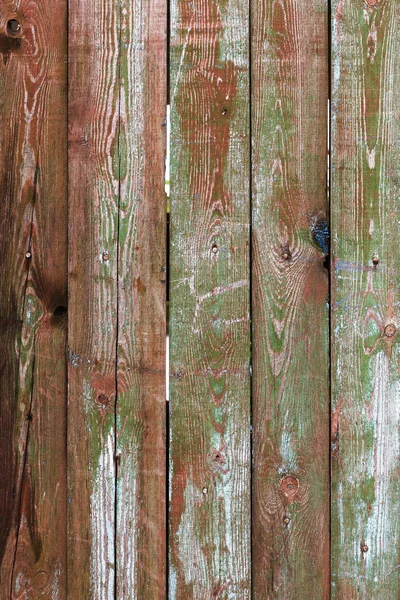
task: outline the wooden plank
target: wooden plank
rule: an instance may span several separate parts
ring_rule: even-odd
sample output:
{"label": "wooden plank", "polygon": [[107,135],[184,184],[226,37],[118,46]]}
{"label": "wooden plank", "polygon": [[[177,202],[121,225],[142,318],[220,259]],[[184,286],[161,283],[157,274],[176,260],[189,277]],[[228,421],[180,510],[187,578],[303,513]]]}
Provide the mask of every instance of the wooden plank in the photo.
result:
{"label": "wooden plank", "polygon": [[333,76],[332,81],[332,293],[332,539],[332,598],[377,599],[400,598],[399,561],[400,526],[399,511],[399,483],[400,361],[398,325],[400,321],[399,300],[400,268],[399,142],[400,88],[400,4],[394,0],[369,0],[364,3],[352,0],[345,3],[334,0],[332,7]]}
{"label": "wooden plank", "polygon": [[253,479],[253,599],[292,599],[329,598],[329,444],[328,279],[323,259],[328,251],[326,177],[327,152],[328,48],[327,6],[323,0],[302,1],[296,0],[253,0],[252,7],[252,276],[254,474]]}
{"label": "wooden plank", "polygon": [[117,270],[120,154],[119,149],[119,86],[120,10],[118,0],[69,0],[69,308],[68,476],[68,593],[70,598],[114,599],[115,594],[115,422],[117,319]]}
{"label": "wooden plank", "polygon": [[250,336],[249,332],[249,99],[248,3],[243,0],[206,0],[198,4],[185,0],[174,0],[171,5],[171,273],[170,296],[170,552],[169,599],[250,598],[250,390],[249,367]]}
{"label": "wooden plank", "polygon": [[137,0],[133,3],[125,0],[121,2],[122,18],[120,91],[121,99],[120,142],[120,182],[121,188],[120,211],[118,379],[117,428],[118,481],[117,486],[117,584],[116,597],[120,599],[166,600],[166,392],[165,388],[166,294],[166,202],[164,188],[164,173],[166,118],[166,58],[167,3],[163,0]]}
{"label": "wooden plank", "polygon": [[66,61],[67,39],[66,2],[23,0],[17,3],[3,2],[0,6],[0,183],[2,201],[0,205],[0,343],[1,349],[0,412],[0,598],[66,597],[66,354],[67,258],[66,131]]}

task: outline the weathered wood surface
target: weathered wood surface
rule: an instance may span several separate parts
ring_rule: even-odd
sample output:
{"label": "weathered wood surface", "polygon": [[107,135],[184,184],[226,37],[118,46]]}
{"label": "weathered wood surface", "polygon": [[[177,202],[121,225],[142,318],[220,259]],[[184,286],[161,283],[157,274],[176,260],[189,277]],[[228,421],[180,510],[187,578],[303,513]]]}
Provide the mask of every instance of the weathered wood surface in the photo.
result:
{"label": "weathered wood surface", "polygon": [[167,474],[166,451],[166,382],[165,363],[166,321],[166,201],[164,187],[164,163],[166,148],[166,55],[167,3],[163,0],[138,0],[130,2],[124,0],[121,4],[120,133],[120,210],[118,270],[119,280],[117,443],[117,533],[116,540],[117,580],[116,599],[166,600],[166,480]]}
{"label": "weathered wood surface", "polygon": [[328,242],[325,234],[327,214],[326,174],[327,156],[328,42],[328,19],[326,3],[322,0],[304,1],[253,0],[252,9],[252,252],[253,404],[254,461],[253,486],[253,598],[258,599],[329,599],[329,443],[328,278],[324,263]]}
{"label": "weathered wood surface", "polygon": [[66,153],[66,2],[23,0],[17,3],[4,2],[0,4],[0,202],[0,348],[0,598],[65,598],[66,588],[66,372],[67,236]]}
{"label": "weathered wood surface", "polygon": [[118,221],[120,156],[119,149],[119,76],[120,14],[118,1],[110,0],[70,0],[69,5],[69,292],[68,375],[69,383],[68,406],[68,593],[70,598],[112,599],[115,591],[115,413],[116,391]]}
{"label": "weathered wood surface", "polygon": [[132,3],[103,0],[84,4],[75,0],[70,3],[69,145],[70,241],[69,415],[69,596],[79,598],[165,598],[166,576],[166,539],[165,372],[165,206],[164,179],[166,79],[166,5],[159,0]]}
{"label": "weathered wood surface", "polygon": [[332,599],[382,599],[400,598],[399,561],[400,534],[399,491],[400,355],[399,351],[400,219],[399,188],[400,132],[400,3],[394,0],[342,1],[334,0],[332,7],[332,38],[333,60],[332,95],[332,422]]}
{"label": "weathered wood surface", "polygon": [[171,170],[170,405],[170,564],[169,599],[250,598],[250,422],[249,247],[249,87],[248,6],[243,0],[191,2],[187,0],[173,0],[171,8]]}

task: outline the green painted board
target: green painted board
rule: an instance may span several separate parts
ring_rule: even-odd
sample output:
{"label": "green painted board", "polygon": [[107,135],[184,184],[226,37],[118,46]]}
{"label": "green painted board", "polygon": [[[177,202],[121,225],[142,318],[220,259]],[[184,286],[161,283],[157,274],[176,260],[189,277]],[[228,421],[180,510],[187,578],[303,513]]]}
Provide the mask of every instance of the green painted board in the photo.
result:
{"label": "green painted board", "polygon": [[250,336],[249,141],[249,5],[242,0],[206,0],[200,3],[186,0],[174,0],[171,4],[171,171],[170,304],[170,469],[169,600],[183,600],[211,598],[250,599]]}
{"label": "green painted board", "polygon": [[399,565],[400,534],[399,485],[400,361],[398,325],[400,321],[400,120],[400,3],[394,0],[340,1],[332,2],[332,213],[332,557],[332,599],[394,600],[400,596]]}
{"label": "green painted board", "polygon": [[328,250],[327,157],[328,49],[328,10],[324,0],[285,0],[254,0],[252,4],[252,276],[253,380],[253,438],[254,458],[252,520],[253,599],[258,600],[329,599],[329,337],[328,274],[324,264]]}

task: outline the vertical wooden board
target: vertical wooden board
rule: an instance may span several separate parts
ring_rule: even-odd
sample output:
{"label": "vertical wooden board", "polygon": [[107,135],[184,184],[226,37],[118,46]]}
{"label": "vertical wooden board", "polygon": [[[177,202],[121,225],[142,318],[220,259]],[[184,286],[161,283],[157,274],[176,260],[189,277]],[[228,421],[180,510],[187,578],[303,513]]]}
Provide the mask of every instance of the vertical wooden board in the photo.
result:
{"label": "vertical wooden board", "polygon": [[115,599],[115,432],[117,313],[117,265],[120,157],[119,152],[119,77],[120,9],[118,0],[70,0],[69,5],[69,326],[68,469],[68,593],[70,598]]}
{"label": "vertical wooden board", "polygon": [[250,598],[250,416],[249,233],[249,91],[248,4],[242,0],[204,1],[174,0],[171,5],[171,125],[170,366],[170,546],[169,599]]}
{"label": "vertical wooden board", "polygon": [[167,3],[163,0],[139,0],[133,2],[122,1],[120,94],[121,100],[120,139],[120,173],[119,282],[118,388],[117,415],[117,529],[116,533],[117,585],[116,595],[117,599],[166,600],[166,421],[165,358],[166,323],[165,308],[166,266],[165,242],[166,205],[164,187],[164,173],[166,118],[166,57]]}
{"label": "vertical wooden board", "polygon": [[400,521],[399,514],[399,492],[400,354],[399,350],[400,220],[399,187],[400,145],[400,3],[394,0],[335,1],[332,6],[332,39],[333,61],[332,96],[332,300],[332,599],[392,599],[400,597],[399,568]]}
{"label": "vertical wooden board", "polygon": [[0,343],[2,349],[0,363],[0,598],[66,597],[66,418],[66,326],[65,309],[67,302],[66,89],[66,59],[67,41],[66,2],[23,0],[17,3],[4,1],[0,7],[0,221]]}
{"label": "vertical wooden board", "polygon": [[328,280],[324,259],[328,251],[326,175],[327,157],[328,36],[327,6],[323,0],[253,0],[252,12],[252,226],[253,427],[254,461],[253,484],[253,599],[329,599],[329,439]]}

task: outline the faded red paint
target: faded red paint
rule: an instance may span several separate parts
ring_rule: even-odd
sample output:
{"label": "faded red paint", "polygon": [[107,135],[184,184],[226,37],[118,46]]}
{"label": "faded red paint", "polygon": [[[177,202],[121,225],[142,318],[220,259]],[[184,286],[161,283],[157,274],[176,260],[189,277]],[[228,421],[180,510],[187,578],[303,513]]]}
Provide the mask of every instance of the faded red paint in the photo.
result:
{"label": "faded red paint", "polygon": [[[230,134],[230,117],[234,104],[237,87],[236,67],[232,62],[219,60],[220,49],[219,36],[222,31],[222,27],[219,8],[217,2],[206,2],[201,5],[201,9],[193,7],[192,3],[182,2],[182,38],[187,40],[186,61],[194,66],[182,78],[176,100],[176,105],[180,115],[182,140],[189,146],[188,157],[188,172],[193,202],[198,211],[213,208],[215,217],[214,226],[218,227],[217,220],[229,211],[230,195],[224,188],[224,173],[229,150]],[[210,32],[205,41],[204,31]]]}

